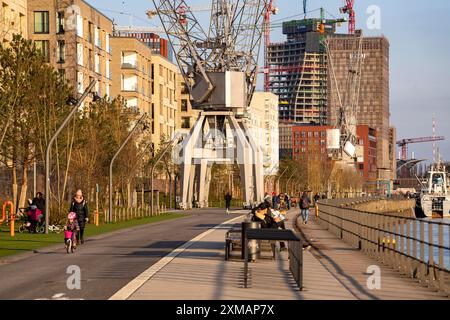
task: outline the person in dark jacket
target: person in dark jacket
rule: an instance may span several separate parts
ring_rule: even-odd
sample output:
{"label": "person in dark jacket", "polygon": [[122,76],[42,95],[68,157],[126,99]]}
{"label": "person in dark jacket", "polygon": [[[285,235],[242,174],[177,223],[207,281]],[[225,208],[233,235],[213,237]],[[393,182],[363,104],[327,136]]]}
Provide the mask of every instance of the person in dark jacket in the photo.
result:
{"label": "person in dark jacket", "polygon": [[311,202],[310,198],[308,196],[306,190],[305,193],[304,191],[300,200],[300,205],[301,215],[303,220],[303,224],[307,224],[308,222],[309,213],[309,209]]}
{"label": "person in dark jacket", "polygon": [[225,196],[226,210],[227,214],[229,214],[230,209],[231,205],[232,197],[229,191]]}
{"label": "person in dark jacket", "polygon": [[45,210],[45,198],[44,198],[42,193],[38,191],[35,197],[32,201],[32,205],[35,205],[43,214]]}
{"label": "person in dark jacket", "polygon": [[82,245],[84,242],[84,233],[85,225],[89,220],[89,213],[87,203],[83,196],[83,195],[81,190],[77,190],[77,191],[74,198],[73,199],[69,212],[75,212],[77,216],[77,219],[79,227],[79,233],[77,237],[77,242],[81,243]]}

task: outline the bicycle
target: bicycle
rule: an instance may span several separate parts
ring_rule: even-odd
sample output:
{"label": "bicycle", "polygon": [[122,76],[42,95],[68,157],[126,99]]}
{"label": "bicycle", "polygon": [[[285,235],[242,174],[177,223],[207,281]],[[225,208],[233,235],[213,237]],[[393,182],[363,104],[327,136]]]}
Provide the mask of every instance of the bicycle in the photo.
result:
{"label": "bicycle", "polygon": [[73,238],[73,231],[64,230],[65,236],[65,242],[66,250],[67,254],[72,253],[74,253]]}
{"label": "bicycle", "polygon": [[[63,229],[62,225],[56,224],[50,224],[48,228],[49,232],[59,234],[63,231],[64,227]],[[36,228],[36,232],[41,233],[45,233],[45,222],[43,222],[39,224],[38,225]]]}

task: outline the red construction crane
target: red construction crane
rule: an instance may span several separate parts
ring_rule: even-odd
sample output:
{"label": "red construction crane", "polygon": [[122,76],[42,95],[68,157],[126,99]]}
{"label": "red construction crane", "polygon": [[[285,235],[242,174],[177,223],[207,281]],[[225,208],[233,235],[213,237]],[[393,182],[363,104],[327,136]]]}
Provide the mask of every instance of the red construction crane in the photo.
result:
{"label": "red construction crane", "polygon": [[407,146],[407,145],[417,143],[433,142],[445,140],[445,137],[441,136],[434,136],[432,137],[426,137],[416,138],[404,139],[397,142],[397,145],[402,148],[402,160],[407,160],[408,155]]}
{"label": "red construction crane", "polygon": [[348,30],[349,34],[353,34],[355,33],[356,23],[356,14],[354,10],[354,4],[355,0],[345,0],[345,6],[341,8],[340,7],[340,12],[344,14],[348,14],[349,18],[349,22],[348,20],[349,25]]}
{"label": "red construction crane", "polygon": [[274,0],[270,0],[267,6],[265,14],[264,31],[265,44],[264,45],[265,50],[264,53],[265,57],[264,78],[264,88],[265,92],[269,92],[270,90],[270,85],[269,62],[268,51],[270,44],[270,19],[271,15],[275,15],[278,13],[278,9],[274,5]]}

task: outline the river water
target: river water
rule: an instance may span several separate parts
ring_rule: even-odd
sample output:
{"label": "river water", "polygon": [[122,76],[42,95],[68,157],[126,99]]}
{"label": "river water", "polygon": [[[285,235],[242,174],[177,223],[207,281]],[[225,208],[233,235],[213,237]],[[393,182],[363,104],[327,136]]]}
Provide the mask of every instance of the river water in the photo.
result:
{"label": "river water", "polygon": [[[425,219],[416,219],[419,221],[429,222],[427,221],[435,222],[444,223],[443,230],[443,245],[446,249],[443,250],[444,266],[447,270],[450,270],[450,219],[432,219],[429,218]],[[433,237],[433,244],[438,245],[439,243],[439,227],[436,223],[432,225]],[[429,241],[429,223],[424,223],[424,239],[420,239],[428,244]],[[413,230],[415,224],[416,226],[416,238],[420,238],[420,223],[415,223],[412,221],[409,222],[411,226],[411,230]],[[439,265],[439,248],[434,247],[433,251],[434,263]],[[424,253],[425,261],[428,262],[429,258],[429,247],[426,243],[424,246]],[[415,242],[417,243],[417,258],[420,259],[421,255],[420,248],[421,246],[419,242]],[[404,253],[407,253],[407,243],[405,243],[403,250]],[[406,230],[407,224],[403,226],[405,228],[401,234],[406,234]],[[411,250],[411,254],[413,254],[413,241],[411,241]]]}

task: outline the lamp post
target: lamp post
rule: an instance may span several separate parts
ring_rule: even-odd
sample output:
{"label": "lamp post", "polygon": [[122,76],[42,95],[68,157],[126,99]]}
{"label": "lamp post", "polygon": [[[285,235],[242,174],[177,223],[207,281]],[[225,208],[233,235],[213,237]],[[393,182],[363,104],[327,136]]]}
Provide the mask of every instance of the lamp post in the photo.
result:
{"label": "lamp post", "polygon": [[287,166],[285,169],[279,177],[278,177],[276,181],[276,185],[277,193],[279,193],[279,182],[281,178],[286,172],[288,168]]}
{"label": "lamp post", "polygon": [[181,137],[177,134],[169,143],[158,157],[155,162],[151,167],[151,188],[150,193],[151,191],[151,214],[153,217],[154,209],[154,183],[153,185],[154,179],[153,180],[154,174],[154,170],[163,157],[172,146],[172,145]]}
{"label": "lamp post", "polygon": [[286,182],[286,187],[285,190],[287,194],[288,192],[288,186],[289,182],[293,177],[295,174],[295,170]]}
{"label": "lamp post", "polygon": [[139,126],[144,120],[147,116],[147,113],[144,113],[134,127],[130,132],[127,137],[119,148],[118,150],[111,160],[109,168],[109,221],[112,222],[113,216],[113,203],[112,196],[113,198],[112,192],[113,184],[112,179],[113,179],[112,175],[112,171],[114,162],[119,154],[129,141]]}
{"label": "lamp post", "polygon": [[46,148],[45,163],[45,225],[45,234],[49,234],[48,233],[50,210],[50,158],[51,148],[54,142],[58,136],[61,132],[66,126],[76,113],[78,109],[87,97],[96,84],[94,79],[74,106],[69,114],[57,130],[53,135],[49,141]]}

